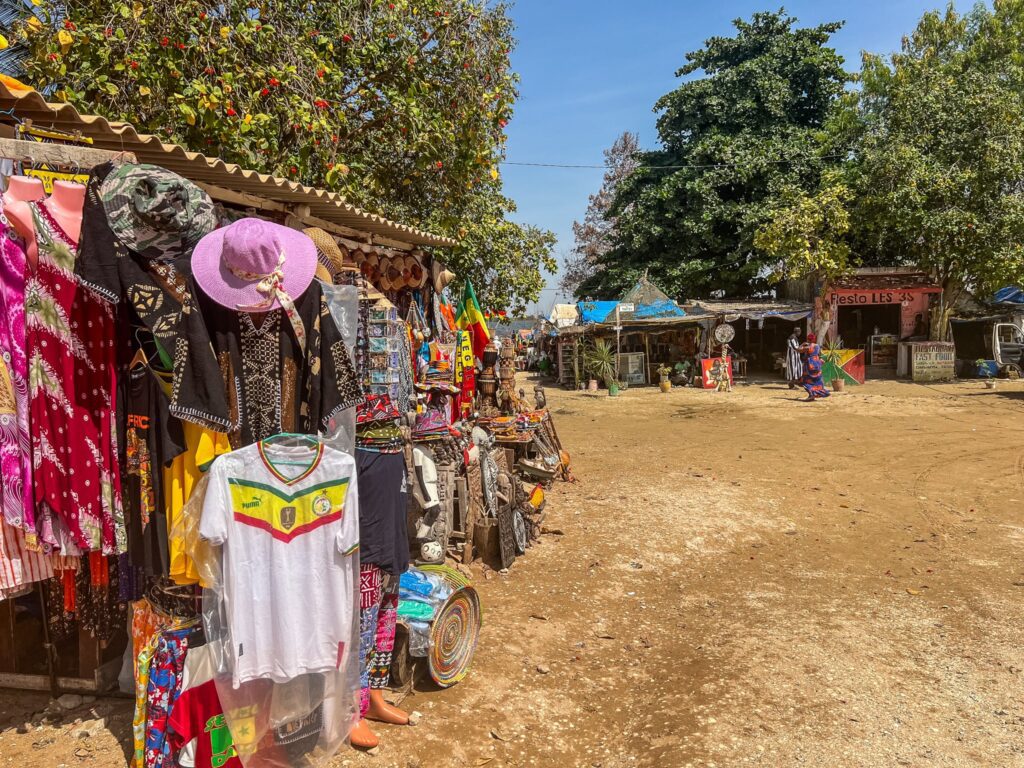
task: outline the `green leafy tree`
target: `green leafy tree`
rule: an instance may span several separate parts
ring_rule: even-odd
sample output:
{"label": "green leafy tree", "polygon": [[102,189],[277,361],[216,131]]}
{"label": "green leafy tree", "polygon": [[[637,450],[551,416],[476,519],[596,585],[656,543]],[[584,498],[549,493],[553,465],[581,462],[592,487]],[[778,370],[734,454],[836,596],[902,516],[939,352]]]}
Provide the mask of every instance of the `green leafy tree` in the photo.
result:
{"label": "green leafy tree", "polygon": [[579,295],[618,296],[647,270],[652,280],[676,297],[721,292],[728,295],[752,295],[766,290],[776,257],[758,250],[753,239],[770,217],[779,197],[817,190],[822,165],[821,133],[832,108],[848,80],[841,57],[827,44],[841,22],[800,29],[795,19],[781,12],[755,14],[749,21],[735,20],[736,36],[710,38],[702,49],[687,55],[687,63],[676,75],[685,76],[701,73],[658,101],[660,149],[640,156],[642,166],[621,185],[611,212],[618,217],[618,245],[601,259],[599,272],[580,287]]}
{"label": "green leafy tree", "polygon": [[[486,225],[467,215],[482,208],[502,214],[485,218],[491,227],[516,227],[505,218],[512,210],[500,193],[498,165],[504,154],[505,129],[517,97],[516,75],[508,68],[514,28],[503,3],[488,4],[473,0],[336,0],[332,2],[237,0],[215,3],[192,0],[70,0],[39,0],[35,9],[41,23],[23,24],[20,42],[30,49],[26,72],[29,81],[84,111],[131,122],[139,129],[227,161],[340,192],[354,203],[450,235],[485,241],[490,233],[472,232]],[[537,298],[538,274],[513,275],[493,299],[507,304]],[[514,254],[490,252],[465,265],[463,276],[480,281],[483,274]],[[519,233],[532,249],[544,247],[535,230],[523,227]],[[492,241],[509,242],[509,238],[490,232]]]}
{"label": "green leafy tree", "polygon": [[848,271],[850,264],[850,248],[847,235],[850,229],[850,212],[851,192],[840,171],[823,173],[820,188],[808,191],[795,187],[783,188],[771,209],[767,221],[754,235],[754,246],[762,253],[774,259],[768,277],[772,282],[816,276],[824,281]]}
{"label": "green leafy tree", "polygon": [[859,104],[863,135],[854,169],[853,243],[867,264],[906,263],[931,271],[944,290],[933,312],[933,335],[944,336],[949,317],[964,290],[971,289],[981,295],[1024,278],[1024,71],[1020,55],[1024,32],[1024,3],[1000,0],[991,11],[980,6],[964,17],[953,10],[927,13],[896,55],[886,58],[869,54],[864,58],[862,95]]}

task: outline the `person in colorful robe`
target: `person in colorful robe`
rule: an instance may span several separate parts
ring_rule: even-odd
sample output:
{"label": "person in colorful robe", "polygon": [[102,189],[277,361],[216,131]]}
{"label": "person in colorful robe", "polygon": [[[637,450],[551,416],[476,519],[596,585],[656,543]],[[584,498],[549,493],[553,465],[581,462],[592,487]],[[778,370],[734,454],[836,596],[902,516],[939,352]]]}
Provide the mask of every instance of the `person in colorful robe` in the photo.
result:
{"label": "person in colorful robe", "polygon": [[801,346],[801,355],[803,366],[803,373],[800,383],[807,392],[808,396],[805,402],[812,402],[817,399],[829,397],[829,391],[825,388],[822,377],[823,364],[821,357],[821,349],[817,342],[815,333],[807,333],[806,343]]}

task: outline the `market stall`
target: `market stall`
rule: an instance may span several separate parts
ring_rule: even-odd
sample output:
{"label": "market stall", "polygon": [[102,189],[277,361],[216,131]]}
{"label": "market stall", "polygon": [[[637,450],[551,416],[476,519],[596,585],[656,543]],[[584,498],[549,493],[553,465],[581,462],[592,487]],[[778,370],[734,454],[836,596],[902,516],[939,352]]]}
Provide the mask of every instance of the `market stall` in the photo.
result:
{"label": "market stall", "polygon": [[[365,748],[377,744],[367,720],[407,724],[409,717],[384,697],[393,667],[406,668],[408,654],[429,660],[428,673],[442,686],[462,680],[473,657],[481,615],[473,585],[449,566],[491,553],[474,547],[478,530],[496,528],[502,568],[526,550],[543,514],[543,484],[569,473],[547,411],[524,403],[515,390],[515,364],[476,346],[482,333],[457,322],[445,289],[454,276],[425,248],[451,246],[453,241],[361,211],[335,194],[242,169],[45,100],[39,93],[0,87],[0,155],[8,160],[0,221],[2,262],[0,400],[3,517],[0,526],[0,685],[61,691],[124,691],[136,698],[134,764],[161,764],[186,749],[195,768],[234,760],[296,765],[311,755],[331,755],[345,739]],[[512,464],[499,442],[521,435],[533,446]],[[497,386],[481,393],[476,382],[489,379]]]}

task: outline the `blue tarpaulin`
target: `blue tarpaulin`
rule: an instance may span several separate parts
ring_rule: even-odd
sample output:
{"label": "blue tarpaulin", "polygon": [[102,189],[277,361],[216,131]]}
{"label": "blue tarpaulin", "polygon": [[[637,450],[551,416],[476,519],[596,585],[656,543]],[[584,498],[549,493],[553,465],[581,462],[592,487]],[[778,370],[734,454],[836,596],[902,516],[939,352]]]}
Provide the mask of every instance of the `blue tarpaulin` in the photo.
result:
{"label": "blue tarpaulin", "polygon": [[1024,304],[1024,290],[1015,286],[1008,286],[996,292],[994,299],[994,303],[1020,304]]}
{"label": "blue tarpaulin", "polygon": [[654,303],[637,305],[633,314],[632,318],[637,320],[642,319],[665,318],[676,317],[685,317],[686,313],[671,299],[665,299]]}
{"label": "blue tarpaulin", "polygon": [[588,301],[578,303],[580,319],[583,324],[595,324],[605,322],[614,312],[619,303],[618,301]]}

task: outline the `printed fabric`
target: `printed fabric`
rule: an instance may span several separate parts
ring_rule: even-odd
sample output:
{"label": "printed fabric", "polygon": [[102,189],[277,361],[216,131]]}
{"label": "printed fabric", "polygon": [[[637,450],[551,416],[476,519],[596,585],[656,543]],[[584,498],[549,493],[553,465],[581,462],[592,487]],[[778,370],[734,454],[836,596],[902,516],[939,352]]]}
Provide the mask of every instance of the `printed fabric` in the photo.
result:
{"label": "printed fabric", "polygon": [[825,387],[822,378],[822,372],[823,366],[820,353],[820,346],[816,344],[809,344],[801,354],[803,362],[803,375],[801,379],[801,384],[810,398],[817,399],[829,397],[830,393]]}
{"label": "printed fabric", "polygon": [[386,575],[375,565],[365,564],[360,566],[360,644],[359,653],[360,675],[360,719],[365,717],[369,707],[369,689],[386,689],[390,680],[390,672],[397,622],[398,592],[399,580]]}
{"label": "printed fabric", "polygon": [[194,764],[197,768],[243,768],[231,732],[220,701],[214,679],[183,691],[178,698],[168,721],[169,730],[168,737],[171,744],[171,753],[175,754],[191,741],[196,740]]}
{"label": "printed fabric", "polygon": [[53,557],[29,548],[24,531],[0,520],[0,600],[18,593],[33,583],[52,578],[54,574]]}
{"label": "printed fabric", "polygon": [[171,741],[167,738],[168,719],[181,692],[183,670],[190,636],[197,628],[191,627],[167,631],[159,635],[151,662],[147,686],[147,702],[144,756],[144,768],[171,768]]}
{"label": "printed fabric", "polygon": [[117,563],[96,551],[81,559],[81,565],[77,571],[68,569],[60,571],[60,577],[45,581],[44,594],[47,605],[47,616],[51,640],[68,639],[81,630],[103,643],[109,642],[125,623],[125,603],[120,600]]}
{"label": "printed fabric", "polygon": [[231,644],[227,654],[236,687],[249,680],[262,679],[284,682],[306,673],[319,673],[336,669],[345,647],[355,632],[351,596],[355,594],[357,559],[350,556],[358,549],[358,481],[353,457],[318,442],[313,450],[307,445],[293,448],[261,442],[217,458],[211,466],[200,526],[201,537],[223,548],[223,586]]}
{"label": "printed fabric", "polygon": [[35,531],[35,517],[32,490],[31,442],[29,424],[28,363],[26,352],[25,307],[25,288],[27,261],[24,247],[3,213],[0,200],[0,486],[3,520],[13,527],[23,529],[33,542]]}
{"label": "printed fabric", "polygon": [[148,702],[148,685],[152,661],[160,635],[152,635],[143,646],[135,660],[135,683],[136,687],[135,708],[132,725],[133,739],[133,768],[144,768],[145,762],[146,735]]}
{"label": "printed fabric", "polygon": [[165,510],[164,466],[183,452],[185,442],[181,422],[170,416],[166,399],[157,376],[147,364],[137,364],[128,372],[125,463],[126,475],[124,479],[127,492],[128,514],[127,526],[129,554],[134,565],[150,576],[160,576],[169,574],[168,549],[168,520]]}
{"label": "printed fabric", "polygon": [[[38,248],[38,262],[26,285],[26,338],[28,355],[34,499],[38,510],[52,511],[77,550],[114,554],[126,549],[114,422],[115,352],[116,327],[111,307],[77,286],[73,272],[76,247],[42,203],[32,204]],[[62,548],[62,554],[76,554],[49,525],[44,525],[40,531],[49,545]]]}
{"label": "printed fabric", "polygon": [[[276,309],[258,316],[226,309],[199,292],[194,305],[186,306],[183,316],[184,335],[193,339],[209,339],[210,344],[189,343],[185,357],[176,357],[171,412],[180,418],[217,431],[227,432],[233,448],[248,446],[280,431],[317,434],[325,431],[333,418],[362,401],[362,392],[347,348],[329,310],[320,282],[314,280],[306,291],[295,300],[295,309],[306,331],[306,344],[300,344],[290,322],[283,322],[283,310]],[[213,354],[214,366],[205,357]]]}
{"label": "printed fabric", "polygon": [[787,341],[786,360],[786,377],[789,382],[795,382],[801,379],[803,370],[803,364],[800,349],[801,344],[798,338],[794,336],[790,336]]}

